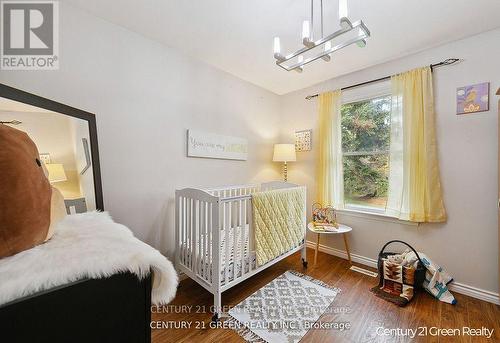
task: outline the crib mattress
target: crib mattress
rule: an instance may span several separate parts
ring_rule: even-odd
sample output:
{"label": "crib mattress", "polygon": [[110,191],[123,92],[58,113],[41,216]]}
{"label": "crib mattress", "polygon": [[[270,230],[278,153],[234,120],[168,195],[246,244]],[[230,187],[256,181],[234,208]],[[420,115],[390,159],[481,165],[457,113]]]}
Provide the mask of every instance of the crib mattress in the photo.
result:
{"label": "crib mattress", "polygon": [[[226,274],[227,272],[229,282],[242,275],[241,250],[242,239],[241,228],[238,227],[221,230],[221,242],[220,246],[221,266],[221,284],[225,284]],[[243,262],[245,273],[249,271],[251,263],[253,269],[256,267],[256,252],[249,250],[249,240],[248,233],[249,231],[248,224],[245,231],[244,244]],[[201,269],[201,274],[205,275],[205,271],[208,267],[209,273],[209,279],[212,283],[212,260],[208,251],[204,256],[200,256],[196,262]],[[192,246],[188,239],[188,243],[181,246],[181,257],[184,252],[191,260]],[[229,259],[226,259],[226,230],[229,230],[228,234],[229,238]],[[201,236],[201,241],[197,242],[197,251],[200,251],[199,246],[209,242],[204,240],[207,236]],[[234,244],[234,235],[236,231],[236,247]],[[209,247],[210,249],[214,247]]]}

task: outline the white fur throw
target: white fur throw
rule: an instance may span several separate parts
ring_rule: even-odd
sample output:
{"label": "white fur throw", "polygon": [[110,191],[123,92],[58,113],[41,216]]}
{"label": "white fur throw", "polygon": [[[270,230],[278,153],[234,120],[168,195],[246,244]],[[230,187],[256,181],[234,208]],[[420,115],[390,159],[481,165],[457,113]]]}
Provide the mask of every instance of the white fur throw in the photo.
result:
{"label": "white fur throw", "polygon": [[178,278],[171,262],[156,250],[134,237],[131,231],[126,227],[113,221],[107,212],[91,212],[82,214],[69,215],[57,225],[55,235],[45,243],[12,256],[0,259],[0,305],[31,294],[85,278],[105,278],[117,273],[129,271],[143,279],[152,269],[153,273],[152,304],[166,304],[175,296]]}

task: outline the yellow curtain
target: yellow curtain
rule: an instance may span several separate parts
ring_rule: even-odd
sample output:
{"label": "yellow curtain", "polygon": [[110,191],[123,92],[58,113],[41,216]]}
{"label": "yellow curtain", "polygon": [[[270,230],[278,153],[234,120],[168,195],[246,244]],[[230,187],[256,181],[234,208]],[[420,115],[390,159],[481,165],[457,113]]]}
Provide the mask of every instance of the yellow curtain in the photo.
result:
{"label": "yellow curtain", "polygon": [[389,194],[386,212],[404,220],[416,222],[441,222],[446,221],[446,214],[442,194],[437,153],[432,73],[429,67],[409,71],[392,77],[391,149],[390,154]]}
{"label": "yellow curtain", "polygon": [[342,160],[341,135],[341,116],[340,112],[341,106],[341,90],[323,93],[319,95],[319,155],[317,161],[317,201],[324,206],[333,206],[336,208],[343,208],[343,183]]}

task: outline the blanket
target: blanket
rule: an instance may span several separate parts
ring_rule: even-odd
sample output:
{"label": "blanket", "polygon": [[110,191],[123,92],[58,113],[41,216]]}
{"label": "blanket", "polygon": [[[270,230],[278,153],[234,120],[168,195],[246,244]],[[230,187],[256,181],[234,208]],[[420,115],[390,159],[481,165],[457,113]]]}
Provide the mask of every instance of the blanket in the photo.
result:
{"label": "blanket", "polygon": [[[456,300],[448,288],[448,284],[454,280],[449,274],[444,271],[444,269],[432,261],[429,257],[418,251],[419,256],[427,270],[423,284],[424,289],[433,296],[443,302],[452,304],[456,304]],[[414,252],[407,250],[402,255],[404,265],[411,265],[416,267],[418,260]]]}
{"label": "blanket", "polygon": [[104,278],[120,272],[132,272],[140,278],[146,277],[153,270],[152,304],[166,304],[174,297],[178,282],[178,278],[171,262],[156,250],[134,237],[131,231],[126,227],[113,221],[107,212],[90,212],[68,216],[58,224],[53,237],[45,243],[12,256],[0,259],[0,305],[25,296],[82,279],[89,278]]}
{"label": "blanket", "polygon": [[287,252],[296,247],[303,242],[305,234],[305,187],[298,187],[294,188],[281,189],[252,193],[253,216],[255,235],[255,246],[257,258],[257,265],[260,266]]}

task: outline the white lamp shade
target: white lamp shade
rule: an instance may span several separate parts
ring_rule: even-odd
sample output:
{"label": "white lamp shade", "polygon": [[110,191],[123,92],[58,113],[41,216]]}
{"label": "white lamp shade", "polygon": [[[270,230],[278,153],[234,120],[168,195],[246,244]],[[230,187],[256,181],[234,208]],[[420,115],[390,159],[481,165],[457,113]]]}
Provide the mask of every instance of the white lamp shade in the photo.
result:
{"label": "white lamp shade", "polygon": [[49,175],[48,176],[49,182],[53,183],[55,182],[59,182],[66,181],[67,177],[65,173],[63,165],[61,164],[49,163],[51,164],[46,164],[46,167]]}
{"label": "white lamp shade", "polygon": [[276,162],[287,162],[296,161],[296,156],[295,145],[293,144],[275,144],[274,147],[273,161]]}

